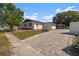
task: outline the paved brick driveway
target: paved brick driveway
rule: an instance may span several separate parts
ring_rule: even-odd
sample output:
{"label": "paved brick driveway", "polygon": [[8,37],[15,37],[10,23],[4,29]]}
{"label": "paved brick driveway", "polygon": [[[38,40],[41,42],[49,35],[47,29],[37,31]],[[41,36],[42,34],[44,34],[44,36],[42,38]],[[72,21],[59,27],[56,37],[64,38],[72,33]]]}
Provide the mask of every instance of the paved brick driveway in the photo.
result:
{"label": "paved brick driveway", "polygon": [[71,36],[73,35],[63,34],[69,32],[69,30],[65,29],[62,30],[62,29],[58,30],[52,30],[52,31],[41,34],[40,35],[33,38],[31,38],[27,40],[28,39],[24,40],[23,41],[27,44],[28,44],[35,49],[41,53],[46,56],[46,55],[49,56],[68,56],[68,54],[64,51],[62,50],[67,47],[68,47],[68,42],[67,42],[69,37],[73,37]]}

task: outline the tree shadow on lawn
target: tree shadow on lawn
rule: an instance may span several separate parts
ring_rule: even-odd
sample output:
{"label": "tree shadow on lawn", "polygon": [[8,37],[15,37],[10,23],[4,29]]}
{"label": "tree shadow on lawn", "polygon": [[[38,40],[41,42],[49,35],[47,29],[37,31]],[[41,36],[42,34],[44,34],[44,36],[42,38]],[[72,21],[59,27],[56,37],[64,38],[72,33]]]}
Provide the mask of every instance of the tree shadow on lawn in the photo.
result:
{"label": "tree shadow on lawn", "polygon": [[69,46],[67,47],[61,50],[63,50],[63,51],[71,56],[79,56],[79,49],[77,49],[72,46]]}

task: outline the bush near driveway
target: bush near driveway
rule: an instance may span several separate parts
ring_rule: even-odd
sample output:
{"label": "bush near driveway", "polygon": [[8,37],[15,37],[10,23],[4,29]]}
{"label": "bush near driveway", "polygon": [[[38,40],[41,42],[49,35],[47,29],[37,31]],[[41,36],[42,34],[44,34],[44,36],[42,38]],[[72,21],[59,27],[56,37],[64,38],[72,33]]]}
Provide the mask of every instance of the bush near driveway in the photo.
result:
{"label": "bush near driveway", "polygon": [[75,37],[73,42],[71,51],[74,56],[79,56],[79,36],[78,36],[76,37]]}
{"label": "bush near driveway", "polygon": [[0,56],[4,56],[11,55],[10,46],[11,48],[10,43],[6,37],[6,35],[5,37],[3,33],[0,33]]}
{"label": "bush near driveway", "polygon": [[75,38],[73,44],[74,47],[79,49],[79,36]]}
{"label": "bush near driveway", "polygon": [[45,32],[41,30],[19,30],[17,31],[10,32],[17,37],[22,40],[35,35]]}

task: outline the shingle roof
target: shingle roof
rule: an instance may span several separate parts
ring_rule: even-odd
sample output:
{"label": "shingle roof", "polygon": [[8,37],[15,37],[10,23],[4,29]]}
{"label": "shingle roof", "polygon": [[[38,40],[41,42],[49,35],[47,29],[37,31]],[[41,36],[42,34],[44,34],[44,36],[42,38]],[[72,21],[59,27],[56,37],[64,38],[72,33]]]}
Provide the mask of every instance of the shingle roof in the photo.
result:
{"label": "shingle roof", "polygon": [[29,21],[34,21],[36,23],[44,23],[39,21],[28,19],[27,19],[23,21],[23,23]]}

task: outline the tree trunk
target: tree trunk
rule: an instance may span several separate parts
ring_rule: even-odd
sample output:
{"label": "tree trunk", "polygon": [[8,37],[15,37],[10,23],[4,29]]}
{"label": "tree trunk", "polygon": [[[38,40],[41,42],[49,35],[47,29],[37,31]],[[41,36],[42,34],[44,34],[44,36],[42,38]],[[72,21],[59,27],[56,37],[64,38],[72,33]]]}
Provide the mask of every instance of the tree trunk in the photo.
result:
{"label": "tree trunk", "polygon": [[10,26],[10,30],[13,31],[13,26]]}

